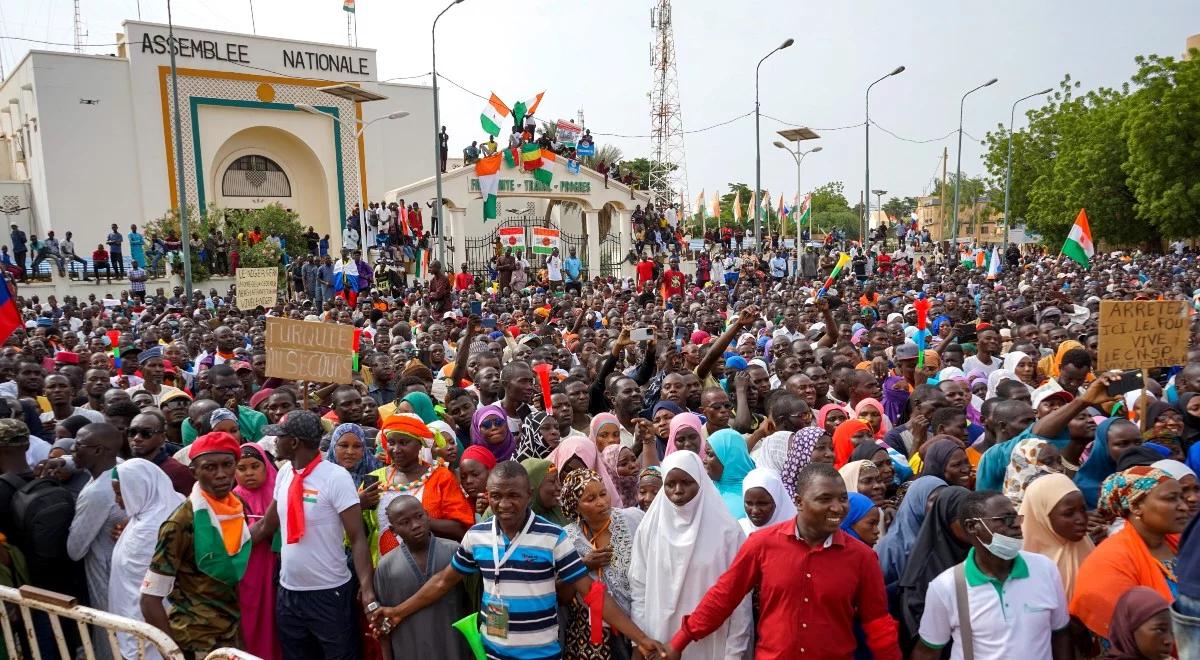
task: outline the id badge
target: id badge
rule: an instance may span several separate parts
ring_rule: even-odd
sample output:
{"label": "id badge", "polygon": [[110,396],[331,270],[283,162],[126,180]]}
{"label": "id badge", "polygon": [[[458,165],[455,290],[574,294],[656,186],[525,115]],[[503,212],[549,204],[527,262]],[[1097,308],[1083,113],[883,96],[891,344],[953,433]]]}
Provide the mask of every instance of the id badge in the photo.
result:
{"label": "id badge", "polygon": [[486,632],[489,637],[506,640],[509,628],[509,610],[506,604],[501,600],[497,600],[489,603],[487,607],[486,622]]}

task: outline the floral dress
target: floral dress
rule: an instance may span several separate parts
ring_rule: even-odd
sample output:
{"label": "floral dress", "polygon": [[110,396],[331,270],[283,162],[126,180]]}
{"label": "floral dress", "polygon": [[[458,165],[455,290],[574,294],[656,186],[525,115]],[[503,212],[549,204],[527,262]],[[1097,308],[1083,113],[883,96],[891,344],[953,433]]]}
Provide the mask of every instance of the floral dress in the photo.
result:
{"label": "floral dress", "polygon": [[[610,542],[613,550],[610,564],[602,569],[599,574],[591,573],[591,577],[604,583],[608,594],[628,615],[631,611],[632,597],[628,574],[631,559],[633,535],[644,513],[635,507],[626,509],[615,509],[611,511]],[[628,657],[628,644],[620,644],[615,654],[613,649],[614,631],[605,624],[602,644],[593,646],[590,642],[590,625],[588,608],[575,598],[569,606],[569,621],[566,632],[566,643],[563,656],[565,660],[618,660],[623,657]],[[578,553],[582,556],[593,550],[593,546],[583,532],[578,521],[566,526],[565,530]]]}

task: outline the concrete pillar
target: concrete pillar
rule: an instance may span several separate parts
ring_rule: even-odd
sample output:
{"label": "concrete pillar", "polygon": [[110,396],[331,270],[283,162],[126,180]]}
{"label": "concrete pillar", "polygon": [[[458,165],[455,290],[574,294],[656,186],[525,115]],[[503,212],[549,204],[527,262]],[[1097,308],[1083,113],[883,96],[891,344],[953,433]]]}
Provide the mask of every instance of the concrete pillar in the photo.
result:
{"label": "concrete pillar", "polygon": [[466,259],[465,244],[464,239],[467,208],[446,208],[446,212],[449,216],[449,222],[445,228],[445,234],[438,239],[447,241],[447,248],[454,246],[454,252],[447,251],[447,259],[454,262],[447,267],[447,272],[457,272],[460,266]]}
{"label": "concrete pillar", "polygon": [[614,209],[614,216],[613,231],[619,232],[621,249],[619,257],[621,265],[620,272],[621,277],[633,277],[635,268],[624,260],[634,245],[632,230],[632,210],[627,209],[619,210]]}
{"label": "concrete pillar", "polygon": [[581,209],[581,225],[582,233],[586,234],[587,246],[587,253],[584,259],[587,265],[588,277],[595,278],[600,274],[601,254],[601,238],[599,230],[599,216],[598,211]]}

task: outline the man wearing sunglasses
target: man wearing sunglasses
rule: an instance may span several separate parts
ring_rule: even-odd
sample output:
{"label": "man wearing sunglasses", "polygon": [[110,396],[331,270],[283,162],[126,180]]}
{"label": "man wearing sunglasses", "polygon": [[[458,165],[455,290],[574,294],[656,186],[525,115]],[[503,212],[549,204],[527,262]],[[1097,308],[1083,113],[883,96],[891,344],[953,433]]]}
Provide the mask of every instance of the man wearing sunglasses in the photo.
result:
{"label": "man wearing sunglasses", "polygon": [[175,491],[185,496],[189,495],[195,480],[190,469],[172,457],[174,452],[167,446],[165,419],[156,412],[140,413],[132,419],[126,431],[130,451],[133,457],[148,460],[160,467],[170,480]]}
{"label": "man wearing sunglasses", "polygon": [[[1041,554],[1022,551],[1021,517],[1009,499],[996,491],[977,491],[969,494],[963,504],[960,519],[963,529],[970,540],[971,548],[964,562],[941,573],[929,585],[919,632],[920,639],[911,656],[914,660],[932,660],[938,658],[947,643],[954,641],[955,657],[962,657],[963,644],[969,643],[976,660],[1022,657],[1067,660],[1074,657],[1068,627],[1070,619],[1064,589],[1055,563]],[[958,604],[958,594],[967,594],[965,609]]]}

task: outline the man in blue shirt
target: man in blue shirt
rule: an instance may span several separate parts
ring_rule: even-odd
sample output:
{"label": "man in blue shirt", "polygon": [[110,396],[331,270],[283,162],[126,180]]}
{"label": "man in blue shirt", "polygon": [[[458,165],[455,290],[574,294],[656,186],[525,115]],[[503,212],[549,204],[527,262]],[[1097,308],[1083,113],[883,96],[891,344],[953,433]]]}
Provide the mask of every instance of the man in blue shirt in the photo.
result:
{"label": "man in blue shirt", "polygon": [[582,269],[582,262],[578,259],[576,248],[572,247],[569,250],[569,257],[564,263],[564,268],[566,276],[566,281],[564,287],[565,291],[575,290],[577,294],[581,295],[582,289],[581,275]]}
{"label": "man in blue shirt", "polygon": [[[526,469],[514,461],[504,461],[491,472],[486,487],[495,517],[468,530],[450,564],[430,578],[415,594],[397,606],[377,609],[373,622],[377,630],[385,620],[394,628],[407,617],[438,601],[468,575],[480,574],[484,588],[480,610],[482,644],[489,657],[509,659],[558,657],[561,653],[557,619],[556,581],[570,587],[588,603],[599,594],[592,594],[593,581],[565,531],[531,511],[532,490]],[[649,638],[609,596],[603,595],[603,619],[651,657],[666,657],[666,649],[659,642]]]}

